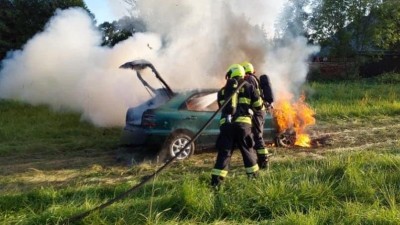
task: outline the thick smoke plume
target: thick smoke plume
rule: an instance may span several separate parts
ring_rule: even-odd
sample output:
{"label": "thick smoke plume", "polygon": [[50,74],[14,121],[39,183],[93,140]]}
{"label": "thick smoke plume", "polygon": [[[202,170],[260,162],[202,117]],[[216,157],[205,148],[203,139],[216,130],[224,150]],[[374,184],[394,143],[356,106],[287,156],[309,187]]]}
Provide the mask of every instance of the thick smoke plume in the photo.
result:
{"label": "thick smoke plume", "polygon": [[275,21],[283,3],[269,3],[263,0],[245,1],[240,0],[226,1],[211,1],[148,0],[136,2],[137,15],[145,21],[148,29],[147,33],[139,33],[111,48],[101,47],[101,34],[86,11],[76,8],[57,12],[47,25],[43,33],[39,33],[26,43],[22,50],[14,51],[1,63],[0,80],[0,98],[17,100],[30,103],[34,105],[45,104],[56,110],[74,111],[82,113],[82,119],[89,121],[98,126],[120,126],[124,124],[126,109],[143,103],[149,96],[132,71],[117,68],[123,63],[137,59],[145,59],[152,62],[173,90],[200,88],[218,88],[223,85],[225,71],[230,64],[251,61],[255,66],[258,74],[265,73],[269,75],[275,96],[279,98],[280,93],[295,93],[299,86],[304,82],[307,71],[307,57],[318,49],[307,45],[305,38],[295,37],[281,45],[270,45],[273,32],[270,28]]}

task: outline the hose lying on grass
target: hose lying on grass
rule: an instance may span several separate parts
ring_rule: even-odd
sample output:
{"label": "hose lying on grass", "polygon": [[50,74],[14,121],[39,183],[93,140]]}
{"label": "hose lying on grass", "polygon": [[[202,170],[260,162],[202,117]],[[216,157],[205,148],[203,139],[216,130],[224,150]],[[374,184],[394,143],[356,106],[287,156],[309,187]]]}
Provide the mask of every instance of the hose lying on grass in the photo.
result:
{"label": "hose lying on grass", "polygon": [[216,115],[222,111],[226,106],[232,98],[234,94],[238,92],[239,90],[246,82],[242,82],[229,97],[224,103],[209,119],[203,126],[185,146],[173,157],[167,161],[167,162],[151,175],[144,177],[142,181],[126,191],[102,204],[94,208],[66,219],[61,222],[61,224],[67,224],[75,222],[81,220],[87,216],[91,213],[95,211],[101,210],[120,200],[124,199],[137,190],[145,184],[151,180],[169,166],[186,148],[192,144],[209,125]]}

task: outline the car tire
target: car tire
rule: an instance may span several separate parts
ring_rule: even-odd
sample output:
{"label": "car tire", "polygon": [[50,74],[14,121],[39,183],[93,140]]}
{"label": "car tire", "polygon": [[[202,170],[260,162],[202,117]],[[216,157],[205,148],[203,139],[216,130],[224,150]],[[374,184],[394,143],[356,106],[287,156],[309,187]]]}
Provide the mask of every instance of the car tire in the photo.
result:
{"label": "car tire", "polygon": [[281,147],[293,147],[295,144],[296,138],[296,134],[294,130],[290,129],[289,129],[285,131],[280,133],[276,138],[276,146]]}
{"label": "car tire", "polygon": [[[192,135],[188,134],[188,132],[180,131],[179,132],[175,132],[170,135],[170,136],[165,142],[159,155],[159,160],[162,161],[166,161],[172,158],[192,139]],[[188,158],[193,154],[195,150],[195,145],[193,141],[180,155],[176,157],[176,160],[181,161],[179,160],[184,160]]]}

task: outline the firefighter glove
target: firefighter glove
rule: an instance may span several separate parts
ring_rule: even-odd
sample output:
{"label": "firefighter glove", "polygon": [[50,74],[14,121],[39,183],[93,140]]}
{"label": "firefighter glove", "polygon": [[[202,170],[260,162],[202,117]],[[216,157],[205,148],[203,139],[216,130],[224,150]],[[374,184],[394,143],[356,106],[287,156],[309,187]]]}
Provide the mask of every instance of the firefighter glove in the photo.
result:
{"label": "firefighter glove", "polygon": [[227,123],[231,123],[232,121],[232,116],[230,114],[226,116],[226,121]]}

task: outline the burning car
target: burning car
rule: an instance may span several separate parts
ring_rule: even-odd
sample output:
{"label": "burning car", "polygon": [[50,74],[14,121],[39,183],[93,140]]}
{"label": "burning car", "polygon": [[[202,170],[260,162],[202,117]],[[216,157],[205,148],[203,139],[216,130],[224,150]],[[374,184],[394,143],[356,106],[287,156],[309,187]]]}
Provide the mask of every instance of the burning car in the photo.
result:
{"label": "burning car", "polygon": [[[152,96],[149,100],[138,106],[129,108],[126,114],[126,124],[123,130],[121,140],[121,144],[125,146],[144,147],[149,150],[156,150],[161,159],[166,159],[174,156],[181,150],[212,116],[218,110],[217,97],[217,90],[213,89],[203,89],[180,91],[173,91],[163,79],[153,65],[149,62],[145,60],[135,60],[124,64],[119,68],[131,69],[135,71],[139,79]],[[178,161],[189,157],[195,152],[214,147],[219,131],[219,123],[220,115],[217,115],[208,126],[194,142],[177,156]],[[269,112],[265,118],[264,135],[264,141],[271,143],[275,143],[282,146],[291,146],[294,144],[293,133],[279,133],[274,120]],[[155,76],[161,83],[162,87],[157,89],[150,85],[143,77],[142,71],[146,69],[151,69]]]}

